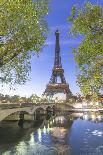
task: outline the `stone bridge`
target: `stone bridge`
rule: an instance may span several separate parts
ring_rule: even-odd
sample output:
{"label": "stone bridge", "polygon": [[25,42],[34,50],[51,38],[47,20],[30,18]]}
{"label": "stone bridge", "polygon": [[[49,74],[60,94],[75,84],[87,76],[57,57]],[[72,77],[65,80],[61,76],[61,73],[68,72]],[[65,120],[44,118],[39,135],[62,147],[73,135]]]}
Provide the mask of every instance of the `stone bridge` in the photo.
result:
{"label": "stone bridge", "polygon": [[35,114],[34,113],[37,109],[41,109],[46,110],[48,108],[54,108],[52,107],[56,105],[54,104],[48,104],[44,105],[36,105],[24,107],[22,106],[23,107],[18,106],[20,107],[16,107],[16,106],[12,108],[10,105],[10,108],[1,108],[0,111],[0,121],[2,121],[6,118],[12,114],[19,112],[25,112],[31,115]]}

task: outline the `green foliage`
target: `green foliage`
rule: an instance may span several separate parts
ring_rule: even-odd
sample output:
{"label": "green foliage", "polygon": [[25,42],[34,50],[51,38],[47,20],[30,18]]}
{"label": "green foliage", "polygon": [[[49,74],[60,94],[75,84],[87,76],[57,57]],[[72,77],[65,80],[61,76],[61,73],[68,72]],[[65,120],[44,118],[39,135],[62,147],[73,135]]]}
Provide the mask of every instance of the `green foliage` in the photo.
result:
{"label": "green foliage", "polygon": [[[10,97],[10,102],[13,103],[19,103],[20,96],[16,95]],[[6,96],[5,95],[5,97],[6,97]]]}
{"label": "green foliage", "polygon": [[38,0],[34,1],[30,0],[1,0],[0,3],[1,10],[0,17],[0,38],[1,36],[0,45],[0,78],[1,82],[16,84],[20,84],[25,83],[28,78],[28,74],[30,70],[30,60],[31,56],[40,51],[45,41],[46,37],[48,31],[47,26],[45,19],[46,14],[47,16],[48,10],[48,0]]}
{"label": "green foliage", "polygon": [[6,102],[15,103],[19,103],[20,96],[16,95],[12,96],[6,95],[4,95],[0,93],[0,103],[8,103]]}
{"label": "green foliage", "polygon": [[75,35],[83,35],[84,39],[83,40],[77,49],[74,49],[74,56],[80,70],[80,72],[77,78],[77,82],[79,85],[81,89],[81,90],[85,96],[88,94],[92,95],[93,97],[93,99],[97,99],[98,93],[101,91],[103,91],[103,9],[101,6],[93,5],[90,3],[86,3],[83,8],[77,11],[75,11],[69,19],[70,22],[72,22],[71,34]]}

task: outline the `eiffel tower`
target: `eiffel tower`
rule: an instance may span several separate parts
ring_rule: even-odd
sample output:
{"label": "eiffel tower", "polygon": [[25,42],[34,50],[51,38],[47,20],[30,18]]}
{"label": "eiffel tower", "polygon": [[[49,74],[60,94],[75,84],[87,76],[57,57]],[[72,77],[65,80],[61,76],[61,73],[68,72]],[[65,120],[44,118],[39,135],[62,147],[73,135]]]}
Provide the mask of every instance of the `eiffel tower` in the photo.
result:
{"label": "eiffel tower", "polygon": [[[52,74],[49,82],[46,87],[45,92],[43,94],[47,96],[53,96],[53,95],[58,93],[62,93],[66,94],[66,100],[70,99],[72,96],[72,94],[69,88],[69,84],[67,84],[64,76],[64,69],[62,68],[61,57],[60,52],[59,37],[59,32],[57,29],[55,33],[56,38],[55,49],[55,57],[54,66],[52,70]],[[58,76],[60,78],[61,82],[58,83],[57,80]]]}

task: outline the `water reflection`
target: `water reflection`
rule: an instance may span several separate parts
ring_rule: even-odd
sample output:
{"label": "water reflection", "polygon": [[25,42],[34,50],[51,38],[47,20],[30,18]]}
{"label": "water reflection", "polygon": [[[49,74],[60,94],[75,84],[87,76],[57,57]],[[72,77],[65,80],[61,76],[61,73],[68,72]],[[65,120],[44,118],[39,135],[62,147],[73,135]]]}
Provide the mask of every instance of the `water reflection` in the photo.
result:
{"label": "water reflection", "polygon": [[[99,155],[103,155],[103,114],[97,113],[81,113],[79,114],[73,114],[74,117],[77,118],[79,117],[80,118],[75,121],[74,122],[72,128],[70,138],[71,136],[69,143],[71,146],[71,154],[74,155],[80,154],[81,155]],[[75,145],[75,139],[73,137],[75,134],[75,137],[78,141],[77,145]],[[76,133],[77,132],[79,133]]]}
{"label": "water reflection", "polygon": [[[8,127],[1,127],[0,130],[0,154],[5,155],[103,155],[103,114],[101,113],[89,113],[85,112],[87,113],[76,113],[65,115],[56,114],[55,118],[54,116],[47,120],[42,118],[42,121],[38,120],[38,121],[33,123],[33,127],[29,127],[28,129],[22,129],[20,132],[20,129],[15,126],[12,125],[11,128],[7,126]],[[9,145],[8,143],[9,140]]]}
{"label": "water reflection", "polygon": [[[57,154],[60,155],[64,154],[67,155],[69,154],[69,147],[66,143],[65,138],[66,140],[66,134],[68,133],[68,129],[66,128],[65,127],[65,123],[67,123],[65,118],[63,117],[65,116],[60,116],[56,117],[51,120],[47,123],[47,125],[42,128],[40,128],[36,131],[38,132],[35,132],[34,136],[35,142],[40,144],[43,145],[44,145],[54,152],[53,155]],[[50,154],[50,151],[49,152]]]}
{"label": "water reflection", "polygon": [[103,131],[94,130],[93,132],[92,130],[92,134],[96,136],[103,136]]}
{"label": "water reflection", "polygon": [[66,135],[67,131],[67,129],[65,129],[62,127],[54,127],[52,133],[53,137],[54,137],[60,140],[60,139],[64,139]]}
{"label": "water reflection", "polygon": [[72,116],[76,118],[77,117],[78,119],[78,117],[84,120],[87,120],[92,121],[98,123],[103,121],[103,114],[102,113],[90,112],[85,112],[83,113],[73,113]]}

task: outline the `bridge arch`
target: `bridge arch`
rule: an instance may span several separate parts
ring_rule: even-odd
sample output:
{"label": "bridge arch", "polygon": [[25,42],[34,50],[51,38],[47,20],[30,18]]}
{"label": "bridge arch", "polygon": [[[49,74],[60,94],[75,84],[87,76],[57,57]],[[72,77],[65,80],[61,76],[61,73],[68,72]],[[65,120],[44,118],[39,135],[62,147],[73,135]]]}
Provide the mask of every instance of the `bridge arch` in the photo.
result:
{"label": "bridge arch", "polygon": [[4,120],[9,116],[18,112],[25,112],[29,114],[31,114],[30,111],[25,109],[26,110],[22,109],[11,109],[6,112],[1,114],[3,115],[0,116],[0,121],[3,121]]}
{"label": "bridge arch", "polygon": [[46,107],[47,112],[48,111],[50,111],[54,108],[51,106],[50,106]]}
{"label": "bridge arch", "polygon": [[41,105],[43,106],[38,106],[33,108],[32,113],[33,115],[34,113],[37,109],[39,109],[37,110],[41,109],[45,111],[49,106],[52,110],[53,106],[54,105]]}
{"label": "bridge arch", "polygon": [[45,108],[41,107],[34,107],[32,111],[32,115],[33,114],[37,111],[43,110],[44,112],[45,110]]}
{"label": "bridge arch", "polygon": [[12,114],[16,113],[17,112],[25,112],[31,115],[35,114],[34,113],[37,109],[41,109],[45,111],[47,111],[45,110],[49,107],[53,108],[54,104],[49,105],[51,104],[47,105],[43,105],[30,107],[20,108],[6,109],[1,110],[0,113],[0,122],[4,120],[6,118]]}

